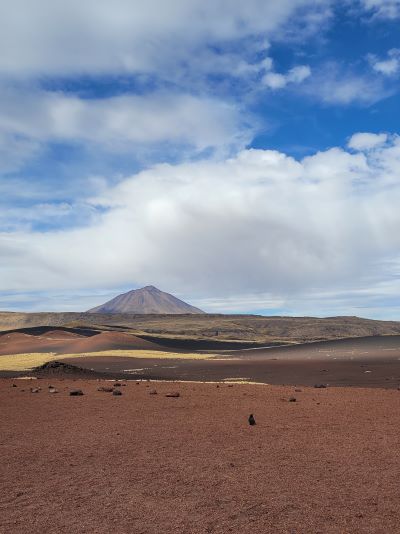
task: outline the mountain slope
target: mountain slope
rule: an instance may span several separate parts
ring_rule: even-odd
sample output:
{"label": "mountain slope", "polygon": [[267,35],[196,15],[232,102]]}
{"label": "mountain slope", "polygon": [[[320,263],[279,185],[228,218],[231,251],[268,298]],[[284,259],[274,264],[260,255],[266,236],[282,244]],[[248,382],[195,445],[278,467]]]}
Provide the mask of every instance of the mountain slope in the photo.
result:
{"label": "mountain slope", "polygon": [[152,286],[147,286],[140,289],[130,291],[114,298],[104,304],[89,310],[88,313],[126,313],[149,314],[201,314],[205,312],[190,305],[179,299]]}

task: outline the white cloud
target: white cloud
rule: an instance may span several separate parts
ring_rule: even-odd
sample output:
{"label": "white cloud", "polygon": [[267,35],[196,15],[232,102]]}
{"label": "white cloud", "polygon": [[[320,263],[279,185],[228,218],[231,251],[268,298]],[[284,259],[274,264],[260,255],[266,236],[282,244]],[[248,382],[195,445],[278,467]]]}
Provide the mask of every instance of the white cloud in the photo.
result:
{"label": "white cloud", "polygon": [[0,73],[15,76],[73,74],[87,73],[154,72],[173,73],[172,64],[176,67],[191,59],[214,44],[222,44],[249,37],[259,36],[266,40],[285,25],[290,17],[313,19],[310,13],[316,13],[323,17],[328,5],[328,0],[282,0],[278,2],[267,2],[263,0],[215,0],[211,3],[200,0],[148,0],[144,2],[137,0],[97,0],[58,2],[51,0],[40,0],[35,2],[0,0]]}
{"label": "white cloud", "polygon": [[400,138],[393,136],[372,151],[352,153],[340,148],[333,148],[298,161],[279,152],[266,150],[245,150],[232,159],[219,162],[203,161],[177,165],[159,165],[124,180],[90,202],[92,207],[101,206],[102,212],[89,225],[72,230],[40,232],[9,232],[0,235],[0,290],[36,290],[87,287],[118,287],[151,283],[180,294],[225,296],[264,293],[273,302],[316,295],[342,288],[367,287],[372,279],[376,285],[396,275],[382,268],[390,260],[399,260],[400,188],[398,177],[400,170]]}
{"label": "white cloud", "polygon": [[388,138],[388,135],[384,133],[377,134],[371,133],[366,132],[366,133],[361,132],[355,134],[349,139],[348,146],[350,148],[359,151],[367,151],[375,148],[387,142]]}
{"label": "white cloud", "polygon": [[352,104],[369,105],[385,98],[391,94],[390,89],[385,88],[381,80],[376,77],[344,71],[342,67],[335,63],[328,63],[313,75],[309,82],[306,82],[302,88],[303,92],[328,104],[348,105]]}
{"label": "white cloud", "polygon": [[281,89],[285,87],[287,83],[286,77],[282,74],[274,72],[269,72],[264,75],[264,76],[262,80],[263,84],[270,88],[271,89]]}
{"label": "white cloud", "polygon": [[305,65],[296,66],[289,70],[287,74],[283,74],[270,71],[265,74],[262,79],[263,84],[273,90],[277,89],[281,89],[292,83],[297,84],[301,83],[311,75],[311,71],[310,67]]}
{"label": "white cloud", "polygon": [[[64,141],[76,143],[100,143],[112,150],[132,150],[134,146],[142,144],[161,144],[190,146],[198,151],[208,148],[242,146],[248,141],[251,130],[236,106],[210,97],[198,97],[190,95],[158,92],[141,95],[118,96],[100,99],[85,99],[63,94],[0,88],[0,151],[3,144],[8,154],[9,165],[16,164],[22,153],[30,155],[39,142],[54,141]],[[9,143],[10,138],[15,140],[13,145]]]}
{"label": "white cloud", "polygon": [[388,51],[387,58],[388,59],[380,60],[374,55],[369,53],[368,58],[372,67],[375,71],[380,73],[386,76],[394,76],[399,72],[400,68],[400,49],[395,48]]}
{"label": "white cloud", "polygon": [[0,126],[0,173],[5,173],[12,172],[18,169],[40,152],[41,147],[39,142],[23,135],[15,134],[7,130],[3,131]]}
{"label": "white cloud", "polygon": [[375,17],[387,19],[397,19],[400,15],[400,0],[360,0],[362,7],[367,10],[372,11]]}

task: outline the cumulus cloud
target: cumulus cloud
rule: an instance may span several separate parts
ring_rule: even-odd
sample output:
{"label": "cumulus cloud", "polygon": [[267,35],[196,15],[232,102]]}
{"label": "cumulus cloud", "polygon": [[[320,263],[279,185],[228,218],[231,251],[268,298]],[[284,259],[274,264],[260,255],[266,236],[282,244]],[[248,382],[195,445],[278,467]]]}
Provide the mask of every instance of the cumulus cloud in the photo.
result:
{"label": "cumulus cloud", "polygon": [[377,134],[365,132],[355,133],[349,140],[348,145],[349,148],[359,151],[367,151],[375,148],[385,143],[388,139],[388,135],[384,133]]}
{"label": "cumulus cloud", "polygon": [[400,194],[398,175],[400,171],[400,138],[392,135],[385,144],[358,143],[357,153],[338,148],[316,153],[299,161],[282,153],[268,150],[244,150],[234,158],[219,162],[201,161],[177,165],[159,165],[128,178],[90,201],[90,207],[100,209],[97,219],[86,226],[72,230],[35,232],[3,232],[0,236],[0,290],[31,290],[88,287],[117,287],[153,283],[169,290],[193,295],[266,294],[274,301],[326,291],[380,280],[380,276],[394,276],[381,269],[389,261],[398,260],[400,215],[398,209]]}

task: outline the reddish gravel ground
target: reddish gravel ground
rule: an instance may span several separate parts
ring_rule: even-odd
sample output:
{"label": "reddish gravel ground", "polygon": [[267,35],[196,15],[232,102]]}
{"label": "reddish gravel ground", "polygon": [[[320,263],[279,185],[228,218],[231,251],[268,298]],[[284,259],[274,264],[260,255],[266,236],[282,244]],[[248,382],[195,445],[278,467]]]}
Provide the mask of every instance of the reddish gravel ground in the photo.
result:
{"label": "reddish gravel ground", "polygon": [[[133,533],[137,534],[208,533],[394,533],[400,531],[400,390],[335,388],[320,389],[304,388],[298,393],[291,387],[216,384],[128,382],[120,398],[96,389],[106,382],[75,380],[50,380],[60,393],[48,394],[49,380],[26,381],[1,379],[0,384],[0,533]],[[85,391],[83,397],[69,397],[69,389],[78,387]],[[248,413],[254,413],[258,425],[250,427],[247,423]],[[179,390],[180,398],[166,398],[165,393]],[[43,388],[39,394],[30,393],[30,386]],[[157,388],[158,395],[149,395],[152,388]],[[287,402],[293,394],[298,402]]]}

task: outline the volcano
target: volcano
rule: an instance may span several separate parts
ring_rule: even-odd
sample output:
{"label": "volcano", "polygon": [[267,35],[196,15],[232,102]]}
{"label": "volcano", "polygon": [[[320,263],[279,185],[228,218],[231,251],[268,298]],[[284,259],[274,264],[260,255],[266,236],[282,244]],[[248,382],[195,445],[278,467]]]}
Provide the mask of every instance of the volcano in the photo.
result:
{"label": "volcano", "polygon": [[145,314],[200,314],[205,313],[201,310],[188,304],[172,295],[162,291],[153,286],[147,286],[140,289],[132,290],[126,293],[119,295],[107,302],[90,310],[86,313],[122,313]]}

